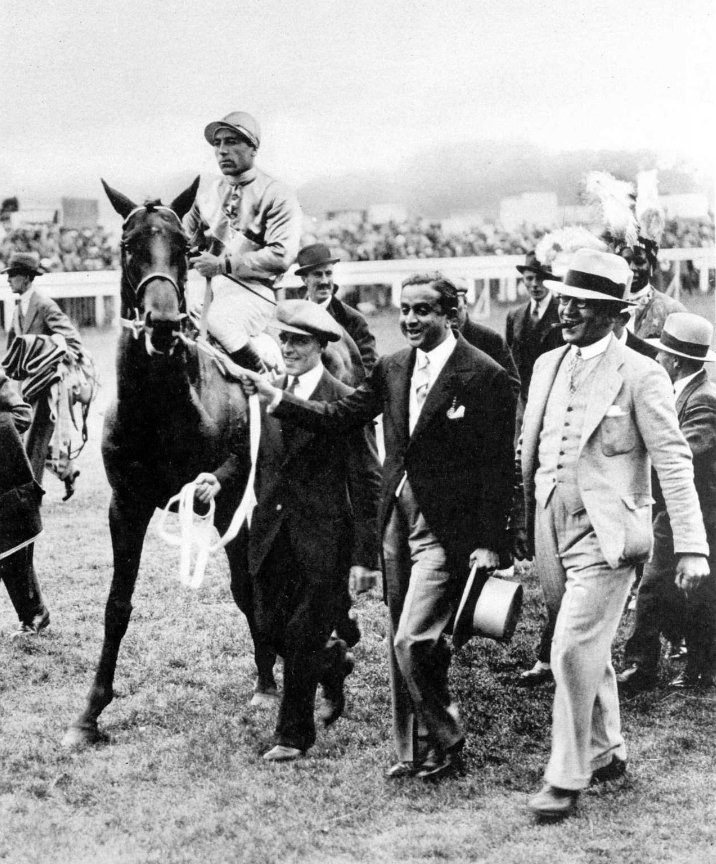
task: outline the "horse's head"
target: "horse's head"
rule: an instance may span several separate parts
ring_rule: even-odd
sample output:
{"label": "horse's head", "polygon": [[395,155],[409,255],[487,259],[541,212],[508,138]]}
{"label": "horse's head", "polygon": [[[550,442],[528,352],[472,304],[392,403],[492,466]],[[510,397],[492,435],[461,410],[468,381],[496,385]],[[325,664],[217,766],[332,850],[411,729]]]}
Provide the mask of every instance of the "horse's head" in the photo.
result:
{"label": "horse's head", "polygon": [[142,323],[148,354],[171,354],[179,338],[182,322],[186,315],[185,290],[187,275],[187,251],[188,243],[181,221],[192,205],[199,183],[199,177],[167,207],[157,200],[138,205],[102,181],[104,188],[113,207],[124,219],[121,247],[122,277],[121,288],[122,316]]}

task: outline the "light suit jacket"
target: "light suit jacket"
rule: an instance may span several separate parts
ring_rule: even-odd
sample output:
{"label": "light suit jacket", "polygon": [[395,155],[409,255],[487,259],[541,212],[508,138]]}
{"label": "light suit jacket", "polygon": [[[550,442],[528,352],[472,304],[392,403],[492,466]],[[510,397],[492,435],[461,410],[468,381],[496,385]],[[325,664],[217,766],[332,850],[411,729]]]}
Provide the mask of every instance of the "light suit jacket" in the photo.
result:
{"label": "light suit jacket", "polygon": [[60,334],[64,337],[71,352],[75,355],[81,354],[82,348],[81,339],[78,332],[69,319],[54,300],[48,297],[35,288],[29,302],[27,314],[20,321],[20,314],[19,303],[15,308],[8,336],[7,344],[8,349],[17,335],[45,335],[50,336],[56,333]]}
{"label": "light suit jacket", "polygon": [[[708,546],[694,483],[691,452],[679,428],[671,383],[665,371],[656,363],[623,346],[612,338],[602,359],[592,376],[592,390],[584,421],[577,464],[577,480],[583,504],[599,541],[605,559],[613,569],[625,562],[643,562],[650,557],[652,549],[652,503],[650,469],[652,461],[657,473],[673,527],[675,552],[708,555]],[[535,501],[534,477],[538,466],[539,439],[548,398],[559,366],[569,347],[565,346],[542,355],[535,365],[523,423],[521,446],[521,463],[524,486],[526,525],[531,548],[533,544]]]}

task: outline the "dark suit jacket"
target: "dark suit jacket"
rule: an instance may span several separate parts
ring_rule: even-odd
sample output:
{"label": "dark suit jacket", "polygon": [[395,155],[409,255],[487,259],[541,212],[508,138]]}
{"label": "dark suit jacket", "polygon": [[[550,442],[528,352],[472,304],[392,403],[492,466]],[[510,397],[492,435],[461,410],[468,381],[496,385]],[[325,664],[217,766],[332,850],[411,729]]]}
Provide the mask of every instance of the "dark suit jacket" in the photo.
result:
{"label": "dark suit jacket", "polygon": [[[429,392],[412,436],[408,431],[410,387],[416,352],[409,348],[379,359],[371,375],[355,392],[335,402],[307,402],[285,393],[273,416],[316,430],[341,430],[364,425],[382,412],[386,455],[383,470],[383,497],[380,519],[381,529],[385,529],[400,481],[406,472],[421,512],[449,556],[451,573],[459,580],[466,576],[470,552],[477,548],[488,548],[509,555],[505,528],[510,507],[515,403],[506,372],[493,360],[458,336],[454,351]],[[450,419],[449,412],[459,417]]]}
{"label": "dark suit jacket", "polygon": [[521,381],[521,392],[523,399],[527,400],[533,367],[538,357],[546,350],[543,341],[559,323],[557,298],[550,294],[547,307],[536,325],[532,323],[530,312],[531,301],[508,313],[506,321],[506,342],[513,355]]}
{"label": "dark suit jacket", "polygon": [[460,332],[467,342],[485,353],[497,362],[507,372],[515,398],[519,397],[521,388],[519,374],[511,352],[506,343],[497,332],[486,326],[467,318],[466,322]]}
{"label": "dark suit jacket", "polygon": [[[258,573],[282,525],[287,527],[295,557],[307,568],[345,578],[349,567],[354,564],[375,568],[378,563],[378,507],[380,495],[380,467],[373,433],[362,427],[343,437],[327,430],[308,431],[291,425],[284,429],[278,418],[264,413],[257,469],[256,495],[257,505],[253,513],[248,542],[248,568],[253,577]],[[234,443],[232,456],[214,473],[222,484],[222,490],[234,494],[236,482],[243,482],[247,457],[246,440],[240,439]],[[352,393],[351,389],[324,371],[312,398],[331,401]]]}
{"label": "dark suit jacket", "polygon": [[378,358],[375,339],[369,329],[367,320],[362,314],[334,296],[329,303],[327,309],[331,315],[348,333],[356,344],[366,376],[371,372],[376,363]]}
{"label": "dark suit jacket", "polygon": [[21,321],[19,303],[15,308],[7,342],[8,348],[16,335],[46,335],[50,336],[56,333],[60,334],[64,337],[71,352],[77,355],[81,353],[82,346],[80,337],[78,332],[69,319],[53,299],[41,294],[36,287],[31,297],[27,313]]}

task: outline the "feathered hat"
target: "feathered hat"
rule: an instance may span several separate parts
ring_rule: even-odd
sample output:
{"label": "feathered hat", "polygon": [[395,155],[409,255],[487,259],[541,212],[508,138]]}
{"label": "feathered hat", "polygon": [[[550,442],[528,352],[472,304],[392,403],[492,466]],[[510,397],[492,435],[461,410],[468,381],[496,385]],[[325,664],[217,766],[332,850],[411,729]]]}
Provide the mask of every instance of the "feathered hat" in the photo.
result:
{"label": "feathered hat", "polygon": [[607,245],[591,232],[581,226],[570,226],[550,232],[541,238],[535,249],[536,258],[557,273],[566,271],[571,256],[579,249],[589,248],[598,251],[607,251]]}

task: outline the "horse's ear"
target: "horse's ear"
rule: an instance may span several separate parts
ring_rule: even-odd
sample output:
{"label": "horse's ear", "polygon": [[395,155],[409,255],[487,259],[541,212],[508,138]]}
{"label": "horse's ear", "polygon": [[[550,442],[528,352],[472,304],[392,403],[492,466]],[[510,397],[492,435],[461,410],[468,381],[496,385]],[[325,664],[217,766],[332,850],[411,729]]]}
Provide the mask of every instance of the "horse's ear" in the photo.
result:
{"label": "horse's ear", "polygon": [[180,220],[188,213],[194,201],[198,188],[200,180],[198,175],[190,186],[176,197],[169,206],[176,214]]}
{"label": "horse's ear", "polygon": [[125,219],[137,205],[127,197],[121,193],[113,189],[101,178],[100,178],[105,191],[115,211]]}

